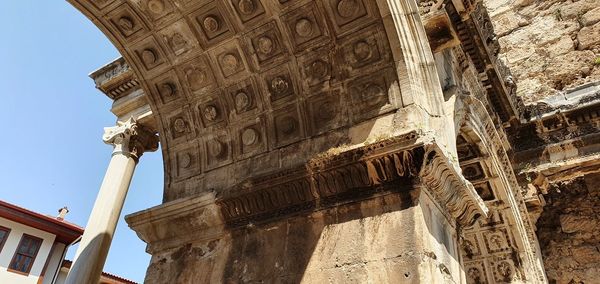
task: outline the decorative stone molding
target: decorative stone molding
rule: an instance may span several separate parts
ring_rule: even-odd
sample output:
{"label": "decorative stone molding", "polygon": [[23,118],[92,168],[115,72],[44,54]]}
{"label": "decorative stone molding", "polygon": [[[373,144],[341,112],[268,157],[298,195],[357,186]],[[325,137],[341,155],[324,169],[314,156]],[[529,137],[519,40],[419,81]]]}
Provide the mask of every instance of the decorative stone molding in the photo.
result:
{"label": "decorative stone molding", "polygon": [[125,62],[124,58],[120,57],[114,61],[91,73],[90,77],[95,81],[96,87],[113,100],[117,100],[137,88],[141,87],[138,80],[129,65]]}
{"label": "decorative stone molding", "polygon": [[103,136],[103,140],[106,144],[110,144],[114,146],[113,155],[122,154],[134,158],[137,162],[144,152],[150,152],[158,150],[158,136],[155,134],[146,130],[132,118],[130,119],[124,122],[117,122],[117,126],[105,128],[105,132]]}
{"label": "decorative stone molding", "polygon": [[484,202],[478,194],[472,184],[465,179],[456,169],[453,163],[449,161],[448,157],[444,156],[436,144],[428,146],[420,176],[423,182],[431,192],[438,204],[443,207],[443,212],[447,212],[463,227],[471,225],[476,221],[478,216],[487,217],[488,210]]}
{"label": "decorative stone molding", "polygon": [[500,118],[503,123],[516,119],[519,121],[523,118],[524,106],[522,101],[516,94],[516,83],[514,78],[502,60],[498,56],[500,48],[497,37],[494,31],[492,23],[487,11],[481,0],[466,1],[455,0],[451,1],[446,1],[445,9],[452,22],[453,28],[459,36],[462,45],[462,49],[469,55],[475,67],[480,74],[481,82],[488,93],[488,98],[493,108]]}
{"label": "decorative stone molding", "polygon": [[387,20],[393,22],[394,26],[388,25],[388,38],[391,38],[390,42],[399,42],[401,49],[401,59],[399,54],[400,50],[394,50],[395,54],[395,59],[406,65],[401,67],[406,69],[406,73],[400,81],[400,85],[403,95],[403,104],[406,106],[414,103],[425,110],[429,114],[433,116],[438,116],[443,114],[443,94],[435,65],[435,62],[423,23],[419,14],[419,7],[415,0],[402,1],[390,0],[384,0],[385,4],[380,4],[380,9],[390,14]]}
{"label": "decorative stone molding", "polygon": [[350,202],[355,202],[381,195],[411,189],[420,185],[419,181],[423,182],[439,204],[462,226],[470,225],[477,215],[487,215],[487,209],[475,191],[472,185],[462,178],[435,144],[426,146],[422,143],[413,144],[419,137],[415,132],[340,153],[321,156],[310,161],[306,167],[282,172],[254,179],[244,184],[244,188],[233,191],[245,193],[217,200],[227,224],[232,227],[263,222],[295,214],[324,208]]}
{"label": "decorative stone molding", "polygon": [[423,157],[423,145],[410,146],[419,137],[415,132],[411,133],[358,148],[344,151],[338,154],[326,153],[309,161],[306,166],[251,179],[233,192],[242,192],[241,194],[225,197],[217,201],[228,225],[234,227],[263,222],[278,218],[312,210],[316,210],[349,202],[359,201],[379,194],[410,189],[414,185]]}
{"label": "decorative stone molding", "polygon": [[[534,227],[529,218],[527,209],[524,198],[526,192],[520,186],[517,181],[511,162],[508,157],[507,153],[503,146],[502,136],[498,132],[504,131],[500,128],[498,130],[482,102],[470,96],[462,97],[465,101],[465,105],[469,106],[465,124],[473,130],[479,136],[482,141],[482,145],[490,156],[490,161],[497,166],[496,173],[501,186],[499,191],[501,196],[502,204],[506,204],[506,208],[499,208],[495,206],[491,208],[494,214],[502,214],[512,222],[512,231],[518,245],[518,251],[522,259],[522,266],[525,273],[521,276],[534,283],[542,283],[546,281],[546,277],[544,273],[543,265],[540,261],[540,254]],[[508,224],[506,219],[497,224],[503,223]]]}

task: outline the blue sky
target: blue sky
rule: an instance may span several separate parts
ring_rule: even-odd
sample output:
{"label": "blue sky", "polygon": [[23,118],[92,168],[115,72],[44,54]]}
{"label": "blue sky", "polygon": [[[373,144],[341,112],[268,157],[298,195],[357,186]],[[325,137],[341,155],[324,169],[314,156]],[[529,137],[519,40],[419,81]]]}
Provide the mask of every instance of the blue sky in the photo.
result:
{"label": "blue sky", "polygon": [[[0,157],[0,199],[45,214],[55,215],[58,209],[66,205],[71,211],[67,216],[67,220],[85,226],[111,155],[112,148],[101,141],[103,127],[115,125],[115,117],[109,112],[111,101],[97,90],[88,74],[120,55],[108,40],[91,22],[65,1],[15,0],[4,4],[0,12],[0,139],[0,148],[3,153]],[[122,216],[104,271],[142,282],[150,257],[145,251],[145,245],[127,226]],[[158,152],[144,154],[137,168],[123,211],[124,215],[160,204],[162,198],[163,180],[162,155]],[[68,256],[71,260],[77,248],[72,248]]]}

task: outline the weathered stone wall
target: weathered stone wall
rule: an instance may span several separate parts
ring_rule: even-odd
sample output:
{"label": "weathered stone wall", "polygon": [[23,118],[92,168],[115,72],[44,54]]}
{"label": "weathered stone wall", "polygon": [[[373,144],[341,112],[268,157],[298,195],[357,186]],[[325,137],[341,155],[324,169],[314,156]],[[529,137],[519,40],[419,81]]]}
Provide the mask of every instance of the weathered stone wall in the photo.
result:
{"label": "weathered stone wall", "polygon": [[[596,0],[486,0],[501,47],[501,53],[518,82],[518,93],[526,103],[534,103],[564,91],[586,83],[600,80],[600,2]],[[554,283],[598,283],[597,275],[600,275],[600,238],[597,233],[600,226],[600,175],[590,175],[552,185],[544,197],[547,202],[537,223],[537,233],[549,282]]]}
{"label": "weathered stone wall", "polygon": [[576,179],[569,182],[551,186],[546,198],[547,204],[537,223],[539,239],[543,254],[548,278],[550,283],[598,283],[598,275],[600,275],[600,236],[598,232],[600,228],[600,174],[595,174]]}
{"label": "weathered stone wall", "polygon": [[505,56],[512,72],[518,80],[518,94],[522,96],[525,102],[534,102],[565,89],[600,79],[600,3],[596,0],[485,0],[493,20],[495,29],[502,47],[501,54]]}

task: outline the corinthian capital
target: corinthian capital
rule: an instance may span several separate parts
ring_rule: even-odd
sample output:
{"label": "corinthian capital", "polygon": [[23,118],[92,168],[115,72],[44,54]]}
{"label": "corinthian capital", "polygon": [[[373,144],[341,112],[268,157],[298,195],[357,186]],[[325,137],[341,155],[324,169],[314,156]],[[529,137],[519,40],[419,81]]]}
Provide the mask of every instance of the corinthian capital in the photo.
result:
{"label": "corinthian capital", "polygon": [[137,123],[135,119],[131,118],[124,122],[117,122],[117,126],[104,128],[105,131],[103,136],[103,140],[106,144],[110,144],[114,146],[113,155],[118,154],[122,154],[133,158],[137,161],[141,157],[144,152],[150,152],[158,150],[158,136],[147,130]]}

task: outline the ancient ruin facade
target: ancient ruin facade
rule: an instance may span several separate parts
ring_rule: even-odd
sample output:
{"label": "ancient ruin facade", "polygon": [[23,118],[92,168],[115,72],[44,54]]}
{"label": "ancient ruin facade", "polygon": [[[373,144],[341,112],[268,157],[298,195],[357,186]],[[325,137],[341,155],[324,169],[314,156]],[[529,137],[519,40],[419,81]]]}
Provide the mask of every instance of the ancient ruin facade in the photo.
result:
{"label": "ancient ruin facade", "polygon": [[[108,129],[106,141],[116,145],[115,155],[126,154],[135,164],[144,151],[156,148],[153,133],[158,134],[165,165],[164,204],[127,216],[127,222],[146,244],[152,259],[145,278],[147,283],[363,283],[548,283],[544,262],[558,256],[544,254],[548,250],[561,250],[552,239],[557,220],[546,216],[561,208],[560,200],[549,210],[544,209],[556,187],[576,188],[587,215],[597,202],[585,196],[596,196],[599,115],[597,104],[598,85],[591,84],[572,91],[569,103],[526,105],[516,93],[518,82],[507,66],[491,19],[482,0],[411,1],[405,0],[69,0],[101,29],[124,56],[91,74],[98,88],[114,101],[112,111],[119,119],[118,127]],[[599,243],[580,231],[579,219],[570,215],[559,219],[565,233],[577,233],[592,246]]]}

